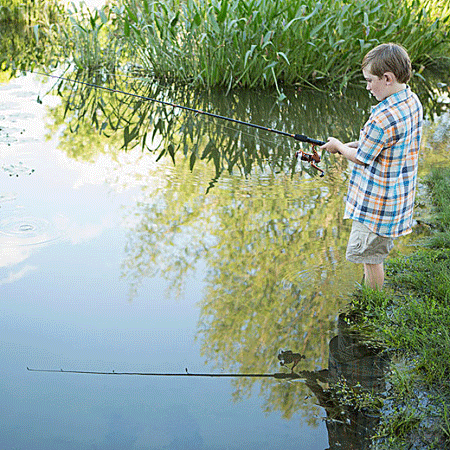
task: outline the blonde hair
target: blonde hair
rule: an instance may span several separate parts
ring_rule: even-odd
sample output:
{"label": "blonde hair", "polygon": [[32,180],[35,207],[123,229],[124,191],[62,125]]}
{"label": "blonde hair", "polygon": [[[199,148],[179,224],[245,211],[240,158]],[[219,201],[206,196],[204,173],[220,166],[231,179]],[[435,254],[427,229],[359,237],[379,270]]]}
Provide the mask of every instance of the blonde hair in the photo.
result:
{"label": "blonde hair", "polygon": [[363,59],[362,64],[362,69],[366,69],[373,75],[380,77],[387,72],[392,72],[399,83],[407,83],[410,79],[412,70],[409,56],[405,48],[399,44],[391,43],[379,45],[367,53]]}

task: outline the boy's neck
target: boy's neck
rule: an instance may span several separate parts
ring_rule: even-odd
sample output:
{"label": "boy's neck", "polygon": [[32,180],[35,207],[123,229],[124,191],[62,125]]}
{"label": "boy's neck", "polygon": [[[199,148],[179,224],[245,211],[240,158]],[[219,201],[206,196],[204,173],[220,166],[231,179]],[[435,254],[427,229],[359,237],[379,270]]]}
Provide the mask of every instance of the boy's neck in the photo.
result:
{"label": "boy's neck", "polygon": [[385,84],[381,92],[381,98],[377,98],[377,100],[381,101],[385,100],[391,96],[400,92],[407,88],[407,84],[395,82],[390,84]]}
{"label": "boy's neck", "polygon": [[396,83],[392,84],[391,89],[389,89],[390,93],[388,96],[398,93],[407,88],[407,86],[405,83],[401,83],[395,82]]}

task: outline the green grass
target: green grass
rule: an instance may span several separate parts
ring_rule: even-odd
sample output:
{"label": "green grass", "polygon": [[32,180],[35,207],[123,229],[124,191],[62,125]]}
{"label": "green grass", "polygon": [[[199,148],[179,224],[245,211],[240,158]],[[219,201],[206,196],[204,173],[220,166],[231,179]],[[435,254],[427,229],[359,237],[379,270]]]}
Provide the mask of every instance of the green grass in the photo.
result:
{"label": "green grass", "polygon": [[[411,0],[404,2],[389,0],[322,1],[300,0],[112,0],[99,10],[70,6],[66,9],[56,2],[39,2],[9,0],[0,8],[0,22],[13,28],[6,33],[15,43],[6,51],[12,54],[9,62],[3,64],[3,68],[25,68],[40,63],[65,63],[85,72],[102,71],[112,72],[123,66],[139,67],[147,77],[199,87],[222,87],[228,90],[238,87],[251,88],[276,88],[280,94],[284,86],[311,86],[342,91],[348,84],[361,81],[360,64],[365,53],[379,43],[391,41],[401,43],[408,49],[417,75],[421,74],[424,68],[440,62],[449,66],[450,45],[449,40],[450,8],[446,0]],[[17,39],[25,39],[24,45],[17,45]],[[18,23],[21,33],[15,33]]]}
{"label": "green grass", "polygon": [[123,28],[123,35],[138,56],[136,62],[155,77],[207,86],[222,86],[229,89],[239,86],[254,88],[297,84],[332,85],[342,88],[359,77],[361,59],[367,51],[379,43],[391,41],[402,43],[408,50],[418,72],[426,65],[440,58],[448,49],[448,26],[450,22],[450,9],[445,1],[411,0],[407,2],[370,0],[357,0],[349,2],[332,0],[317,1],[285,0],[174,0],[147,1],[126,0],[118,16]]}

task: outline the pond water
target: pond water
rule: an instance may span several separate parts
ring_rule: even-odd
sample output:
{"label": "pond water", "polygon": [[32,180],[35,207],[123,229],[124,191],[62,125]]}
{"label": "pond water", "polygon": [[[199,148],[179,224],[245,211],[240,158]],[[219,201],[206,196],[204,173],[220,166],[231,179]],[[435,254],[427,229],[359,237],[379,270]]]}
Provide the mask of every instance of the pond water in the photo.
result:
{"label": "pond water", "polygon": [[[55,81],[29,74],[0,84],[0,329],[2,376],[0,383],[1,420],[0,447],[4,449],[259,449],[287,449],[368,448],[367,429],[374,424],[370,415],[333,417],[325,388],[342,375],[371,388],[378,387],[382,363],[347,340],[337,319],[362,275],[361,268],[345,262],[344,254],[349,228],[342,216],[349,167],[330,158],[320,164],[327,174],[322,178],[292,157],[299,146],[286,138],[273,136],[144,103],[137,108],[116,96],[65,84],[52,91]],[[193,93],[154,92],[149,94],[232,117],[320,139],[332,134],[344,139],[353,137],[366,117],[371,103],[364,91],[339,99],[312,92],[293,92],[282,105],[275,103],[272,94],[238,93],[225,97],[213,92],[193,97]],[[424,154],[432,164],[448,165],[449,119],[444,107],[427,126]],[[278,357],[282,349],[299,353],[296,379],[269,377],[188,377],[187,373],[263,374],[290,373]],[[175,373],[181,376],[125,376],[117,372]],[[57,371],[102,371],[111,375],[62,373]],[[395,247],[397,252],[409,251],[406,238]],[[26,369],[55,369],[56,373],[30,371]]]}

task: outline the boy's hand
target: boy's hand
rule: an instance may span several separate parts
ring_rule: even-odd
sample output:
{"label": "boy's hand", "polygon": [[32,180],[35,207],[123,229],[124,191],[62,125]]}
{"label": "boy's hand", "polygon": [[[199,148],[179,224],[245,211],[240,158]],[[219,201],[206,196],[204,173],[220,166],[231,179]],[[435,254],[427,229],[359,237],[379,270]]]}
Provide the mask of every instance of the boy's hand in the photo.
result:
{"label": "boy's hand", "polygon": [[356,158],[358,147],[358,141],[350,142],[345,144],[333,137],[329,137],[327,142],[319,148],[325,150],[333,154],[339,153],[346,158],[351,161],[355,163],[360,165],[364,165],[364,163],[360,161]]}
{"label": "boy's hand", "polygon": [[344,144],[340,141],[337,139],[333,137],[329,137],[327,142],[322,146],[321,145],[320,149],[328,151],[328,152],[333,154],[338,153],[340,153],[340,149]]}

